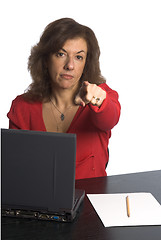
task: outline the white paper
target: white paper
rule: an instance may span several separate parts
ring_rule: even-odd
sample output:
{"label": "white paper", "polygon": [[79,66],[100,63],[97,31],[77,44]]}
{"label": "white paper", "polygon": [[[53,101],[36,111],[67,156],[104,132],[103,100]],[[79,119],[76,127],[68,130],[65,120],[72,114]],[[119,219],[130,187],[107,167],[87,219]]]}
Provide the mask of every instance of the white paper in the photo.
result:
{"label": "white paper", "polygon": [[[161,225],[161,206],[157,200],[155,199],[151,193],[124,193],[122,194],[87,194],[88,197],[96,211],[103,223],[105,227],[124,226],[150,225]],[[126,197],[129,196],[130,216],[130,217],[127,216],[127,212]]]}

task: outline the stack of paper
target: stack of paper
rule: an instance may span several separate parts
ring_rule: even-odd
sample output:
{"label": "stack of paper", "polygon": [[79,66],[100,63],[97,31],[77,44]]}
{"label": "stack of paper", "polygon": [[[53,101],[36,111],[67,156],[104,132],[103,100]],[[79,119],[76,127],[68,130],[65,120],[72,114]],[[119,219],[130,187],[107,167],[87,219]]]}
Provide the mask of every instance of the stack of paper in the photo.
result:
{"label": "stack of paper", "polygon": [[[149,225],[161,225],[161,206],[157,200],[155,199],[151,193],[125,193],[123,194],[89,194],[87,195],[94,207],[96,211],[103,223],[105,227],[122,226],[126,226]],[[128,217],[127,210],[127,204],[126,199],[127,195],[129,197],[129,201],[130,217]]]}

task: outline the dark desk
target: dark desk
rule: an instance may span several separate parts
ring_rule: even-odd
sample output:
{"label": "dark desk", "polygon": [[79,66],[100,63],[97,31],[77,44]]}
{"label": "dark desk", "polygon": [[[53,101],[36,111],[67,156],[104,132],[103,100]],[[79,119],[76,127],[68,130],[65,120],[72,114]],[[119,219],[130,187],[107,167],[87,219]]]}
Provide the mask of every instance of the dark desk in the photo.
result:
{"label": "dark desk", "polygon": [[[94,209],[90,203],[86,196],[85,199],[78,217],[77,217],[73,223],[61,223],[41,221],[22,219],[2,218],[2,240],[21,240],[19,239],[27,240],[59,240],[63,239],[68,240],[124,240],[128,239],[133,240],[145,240],[161,240],[161,226],[127,227],[121,227],[105,228],[96,213]],[[113,193],[136,192],[151,192],[160,203],[161,205],[161,171],[152,171],[143,173],[129,174],[90,179],[80,180],[76,182],[76,187],[81,189],[85,189],[86,193]]]}

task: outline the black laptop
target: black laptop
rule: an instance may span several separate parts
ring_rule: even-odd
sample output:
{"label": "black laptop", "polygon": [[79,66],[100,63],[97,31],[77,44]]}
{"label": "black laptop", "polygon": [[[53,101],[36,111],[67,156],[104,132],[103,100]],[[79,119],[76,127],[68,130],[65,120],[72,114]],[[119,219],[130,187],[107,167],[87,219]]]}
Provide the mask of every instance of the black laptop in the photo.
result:
{"label": "black laptop", "polygon": [[2,216],[6,216],[38,219],[71,222],[76,216],[85,194],[84,190],[75,190],[75,170],[76,148],[76,134],[42,132],[36,131],[5,129],[1,129],[1,169],[2,177],[1,181],[2,191],[1,196],[2,212]]}

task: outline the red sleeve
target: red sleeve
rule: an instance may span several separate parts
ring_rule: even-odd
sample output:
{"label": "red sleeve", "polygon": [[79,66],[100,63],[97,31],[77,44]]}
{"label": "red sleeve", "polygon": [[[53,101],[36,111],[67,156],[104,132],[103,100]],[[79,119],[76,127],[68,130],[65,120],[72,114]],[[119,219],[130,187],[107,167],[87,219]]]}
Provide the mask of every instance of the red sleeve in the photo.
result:
{"label": "red sleeve", "polygon": [[100,129],[104,131],[106,131],[110,130],[118,123],[120,116],[121,107],[119,102],[118,99],[119,98],[118,93],[110,88],[105,84],[102,84],[98,86],[100,87],[106,91],[106,99],[105,99],[100,107],[94,106],[91,104],[89,104],[90,106],[93,121],[95,125],[96,126]]}
{"label": "red sleeve", "polygon": [[12,102],[12,104],[10,110],[7,115],[7,116],[9,119],[9,128],[16,129],[22,129],[26,130],[30,129],[30,115],[29,104],[23,100],[23,95],[19,95],[21,96],[17,96]]}

